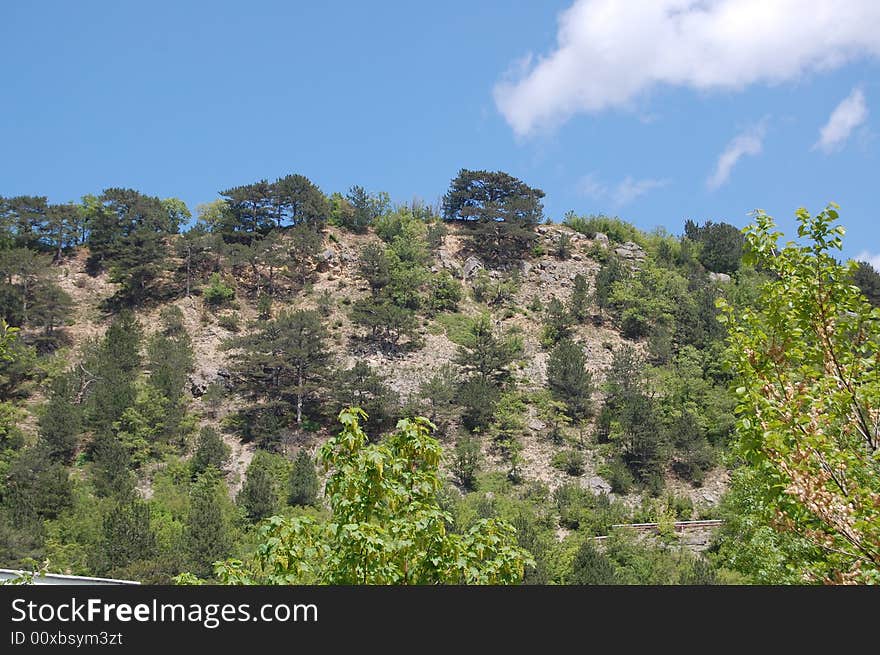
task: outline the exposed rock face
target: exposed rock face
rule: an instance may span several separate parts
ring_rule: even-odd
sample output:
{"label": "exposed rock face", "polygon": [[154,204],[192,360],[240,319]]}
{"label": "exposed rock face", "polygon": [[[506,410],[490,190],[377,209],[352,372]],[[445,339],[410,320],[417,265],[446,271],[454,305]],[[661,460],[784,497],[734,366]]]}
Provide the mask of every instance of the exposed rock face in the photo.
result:
{"label": "exposed rock face", "polygon": [[480,270],[484,268],[484,265],[480,259],[474,256],[470,256],[464,263],[462,270],[462,274],[463,278],[467,279],[473,276]]}
{"label": "exposed rock face", "polygon": [[335,257],[335,252],[332,248],[328,248],[322,252],[321,257],[323,261],[327,262],[331,262]]}
{"label": "exposed rock face", "polygon": [[725,273],[719,273],[709,272],[709,278],[713,281],[719,283],[725,284],[731,282],[731,276]]}
{"label": "exposed rock face", "polygon": [[603,247],[607,248],[609,245],[609,238],[606,234],[597,232],[594,237],[593,241],[599,244]]}
{"label": "exposed rock face", "polygon": [[615,249],[616,254],[623,259],[634,262],[643,260],[646,256],[645,251],[636,243],[629,241],[622,244]]}

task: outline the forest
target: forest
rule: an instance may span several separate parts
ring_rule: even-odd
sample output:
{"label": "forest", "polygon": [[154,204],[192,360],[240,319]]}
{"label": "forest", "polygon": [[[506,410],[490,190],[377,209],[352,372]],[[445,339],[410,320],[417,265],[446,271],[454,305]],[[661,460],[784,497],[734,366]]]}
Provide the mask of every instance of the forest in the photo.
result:
{"label": "forest", "polygon": [[[136,580],[150,584],[612,584],[658,585],[880,583],[880,275],[869,263],[841,260],[844,231],[834,203],[815,213],[797,209],[797,235],[783,235],[772,218],[757,210],[744,231],[723,221],[685,221],[680,234],[643,230],[616,216],[586,214],[544,215],[544,192],[503,171],[460,170],[438,203],[402,202],[359,186],[327,195],[301,173],[235,186],[192,211],[180,200],[114,187],[62,205],[41,196],[0,197],[0,567]],[[687,525],[709,520],[714,528],[694,541]]]}

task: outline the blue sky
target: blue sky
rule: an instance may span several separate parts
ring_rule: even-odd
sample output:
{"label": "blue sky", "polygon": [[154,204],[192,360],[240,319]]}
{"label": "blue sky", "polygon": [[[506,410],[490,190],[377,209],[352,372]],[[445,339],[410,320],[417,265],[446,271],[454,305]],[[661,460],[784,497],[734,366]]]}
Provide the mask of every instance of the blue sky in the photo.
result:
{"label": "blue sky", "polygon": [[557,220],[567,211],[616,214],[644,228],[661,226],[680,234],[685,218],[747,224],[749,210],[760,207],[774,215],[789,234],[796,207],[818,210],[831,200],[841,204],[847,256],[880,256],[879,111],[880,12],[875,1],[655,0],[638,3],[586,0],[532,2],[453,0],[442,3],[388,2],[73,2],[6,3],[0,19],[0,195],[39,194],[59,203],[115,185],[182,199],[192,208],[230,186],[299,171],[329,193],[358,184],[401,200],[438,200],[459,168],[503,169],[546,191],[546,213]]}

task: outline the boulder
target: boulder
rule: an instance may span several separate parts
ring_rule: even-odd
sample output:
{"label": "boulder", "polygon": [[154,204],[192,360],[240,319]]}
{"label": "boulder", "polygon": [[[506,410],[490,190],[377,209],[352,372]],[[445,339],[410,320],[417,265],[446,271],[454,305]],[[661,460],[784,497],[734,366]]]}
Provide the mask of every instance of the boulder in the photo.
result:
{"label": "boulder", "polygon": [[629,241],[622,244],[615,249],[616,254],[623,259],[633,261],[640,261],[644,259],[646,255],[645,251],[637,244],[631,241]]}
{"label": "boulder", "polygon": [[731,280],[731,276],[725,273],[721,273],[709,272],[709,279],[715,282],[723,284],[728,284]]}
{"label": "boulder", "polygon": [[462,275],[466,280],[476,274],[481,269],[485,268],[481,260],[474,256],[470,256],[464,263],[462,270]]}

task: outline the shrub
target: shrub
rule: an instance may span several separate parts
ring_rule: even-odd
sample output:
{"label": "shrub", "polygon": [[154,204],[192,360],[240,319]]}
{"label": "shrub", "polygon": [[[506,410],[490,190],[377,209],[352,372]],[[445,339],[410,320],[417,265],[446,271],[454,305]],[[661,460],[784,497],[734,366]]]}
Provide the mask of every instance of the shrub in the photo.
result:
{"label": "shrub", "polygon": [[480,468],[482,456],[479,437],[471,436],[464,436],[457,441],[453,454],[451,469],[461,485],[466,489],[475,489],[476,476]]}
{"label": "shrub", "polygon": [[219,307],[228,304],[235,296],[235,290],[223,283],[219,273],[214,272],[211,276],[208,286],[204,290],[203,294],[206,302],[213,307]]}
{"label": "shrub", "polygon": [[579,450],[573,449],[568,449],[556,453],[552,460],[552,465],[556,468],[564,471],[571,476],[579,476],[583,474],[584,470],[585,460],[584,456]]}
{"label": "shrub", "polygon": [[613,458],[607,465],[604,471],[604,475],[611,486],[611,492],[619,494],[627,494],[632,488],[635,482],[632,474],[624,462],[618,458]]}
{"label": "shrub", "polygon": [[218,317],[218,325],[223,328],[232,332],[237,333],[240,329],[240,318],[236,311],[228,314],[224,314]]}

